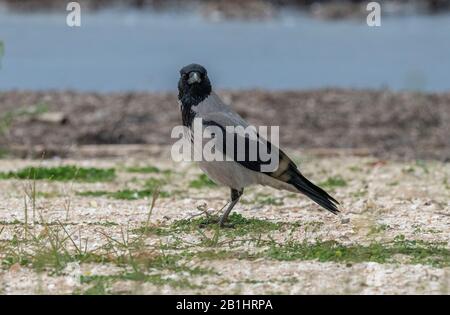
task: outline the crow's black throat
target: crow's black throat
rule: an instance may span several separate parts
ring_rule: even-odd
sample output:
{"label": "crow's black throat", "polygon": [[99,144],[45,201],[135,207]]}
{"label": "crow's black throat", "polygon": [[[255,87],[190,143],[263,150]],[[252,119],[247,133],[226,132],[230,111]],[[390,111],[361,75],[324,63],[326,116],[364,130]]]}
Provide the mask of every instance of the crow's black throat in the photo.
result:
{"label": "crow's black throat", "polygon": [[192,84],[187,83],[188,73],[182,73],[178,85],[178,98],[181,103],[181,108],[183,125],[190,126],[195,116],[195,112],[191,108],[196,106],[206,99],[211,93],[212,89],[210,81],[206,73],[200,72],[201,78],[201,82]]}

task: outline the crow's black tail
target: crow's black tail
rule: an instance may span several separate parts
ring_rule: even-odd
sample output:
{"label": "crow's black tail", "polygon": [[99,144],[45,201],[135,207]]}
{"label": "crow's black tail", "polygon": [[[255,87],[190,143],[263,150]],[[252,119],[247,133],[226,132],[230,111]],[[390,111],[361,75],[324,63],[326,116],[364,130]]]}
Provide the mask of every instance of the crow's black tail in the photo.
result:
{"label": "crow's black tail", "polygon": [[290,179],[288,182],[299,190],[299,191],[307,196],[315,202],[321,206],[334,214],[338,214],[339,211],[337,207],[340,203],[337,201],[321,188],[315,185],[305,178],[301,173],[297,171],[293,174],[291,173]]}

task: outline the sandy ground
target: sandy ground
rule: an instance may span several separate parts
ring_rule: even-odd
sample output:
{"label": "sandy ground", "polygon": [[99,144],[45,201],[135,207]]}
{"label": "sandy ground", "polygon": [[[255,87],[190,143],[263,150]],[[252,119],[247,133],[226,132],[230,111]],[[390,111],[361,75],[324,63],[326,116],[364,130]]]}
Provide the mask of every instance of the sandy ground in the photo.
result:
{"label": "sandy ground", "polygon": [[[448,250],[450,243],[450,164],[435,161],[419,162],[398,162],[371,157],[341,156],[318,157],[305,152],[293,152],[305,175],[318,184],[338,175],[346,184],[327,189],[342,203],[342,214],[335,216],[321,210],[309,200],[301,196],[264,187],[252,187],[247,190],[241,203],[234,209],[246,218],[256,218],[270,222],[285,223],[299,222],[295,228],[268,231],[257,236],[282,243],[287,241],[308,242],[333,240],[344,245],[368,245],[375,242],[390,242],[398,238],[442,244]],[[39,237],[46,233],[44,222],[64,226],[75,242],[83,243],[87,250],[102,253],[106,246],[136,237],[136,230],[147,221],[151,199],[119,200],[104,196],[79,196],[79,191],[115,191],[127,188],[134,189],[150,178],[163,178],[166,183],[162,188],[169,196],[157,200],[149,221],[152,227],[166,227],[181,219],[195,218],[204,208],[211,212],[222,209],[228,195],[228,189],[216,187],[190,188],[189,183],[201,173],[196,166],[188,163],[176,164],[164,153],[156,157],[131,156],[99,159],[0,160],[2,172],[33,165],[49,166],[76,165],[83,167],[111,167],[116,169],[117,177],[113,182],[91,183],[21,180],[14,179],[0,180],[0,245],[11,249],[18,235],[23,235],[23,221],[32,222],[32,201],[29,196],[34,184],[36,195],[34,211],[37,223],[28,227]],[[440,266],[404,261],[400,256],[395,262],[383,263],[360,261],[351,264],[333,261],[301,260],[282,261],[263,256],[253,259],[226,257],[222,259],[202,259],[194,253],[212,249],[246,252],[257,252],[263,250],[252,241],[244,242],[249,235],[233,237],[234,247],[227,243],[231,238],[228,234],[220,235],[219,242],[209,247],[200,246],[205,237],[202,232],[178,233],[171,235],[145,234],[144,246],[140,250],[146,253],[169,244],[185,247],[194,256],[177,262],[188,268],[207,268],[212,272],[198,274],[184,269],[145,269],[149,274],[156,273],[158,281],[113,278],[101,283],[101,291],[93,293],[172,293],[217,294],[230,293],[267,294],[271,293],[308,294],[320,293],[329,294],[448,294],[450,285],[450,269],[448,265]],[[126,264],[71,261],[57,271],[48,266],[37,270],[31,262],[8,264],[8,251],[4,250],[0,252],[3,267],[0,271],[0,292],[4,294],[23,293],[87,293],[97,282],[79,281],[84,277],[112,276],[133,268]],[[169,175],[133,173],[125,171],[129,166],[150,166],[172,171]],[[24,251],[33,251],[27,241],[17,245]],[[265,198],[274,198],[278,203],[260,202]],[[212,237],[214,230],[204,230]],[[75,250],[69,243],[69,251]]]}

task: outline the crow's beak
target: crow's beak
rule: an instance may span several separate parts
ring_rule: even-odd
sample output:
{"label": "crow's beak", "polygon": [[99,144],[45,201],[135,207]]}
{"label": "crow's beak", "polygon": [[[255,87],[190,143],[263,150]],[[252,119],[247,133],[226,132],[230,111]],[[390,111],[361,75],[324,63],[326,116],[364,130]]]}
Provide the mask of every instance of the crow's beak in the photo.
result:
{"label": "crow's beak", "polygon": [[191,72],[189,75],[188,84],[199,83],[201,82],[201,77],[199,73],[197,72]]}

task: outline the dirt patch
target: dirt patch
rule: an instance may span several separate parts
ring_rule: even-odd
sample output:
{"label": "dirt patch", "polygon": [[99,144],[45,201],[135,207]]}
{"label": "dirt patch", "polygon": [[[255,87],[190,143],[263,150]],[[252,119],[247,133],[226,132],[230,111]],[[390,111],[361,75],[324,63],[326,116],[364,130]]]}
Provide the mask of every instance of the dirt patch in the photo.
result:
{"label": "dirt patch", "polygon": [[[280,145],[293,149],[357,149],[382,158],[437,159],[445,161],[450,160],[450,146],[447,138],[450,133],[450,94],[395,93],[390,91],[340,90],[328,89],[315,91],[291,92],[241,91],[237,92],[225,91],[220,92],[221,97],[241,114],[247,120],[256,125],[280,125]],[[30,151],[37,145],[47,151],[47,156],[57,155],[66,156],[73,146],[87,144],[171,144],[170,132],[172,127],[180,123],[180,117],[176,95],[172,93],[119,93],[107,94],[64,92],[6,92],[0,94],[1,139],[0,143],[4,150],[18,145]]]}

